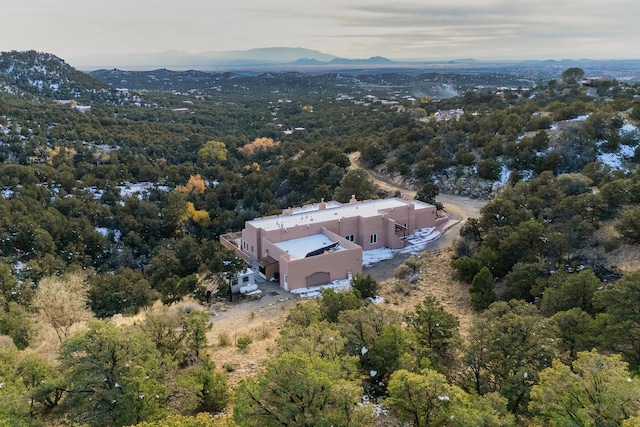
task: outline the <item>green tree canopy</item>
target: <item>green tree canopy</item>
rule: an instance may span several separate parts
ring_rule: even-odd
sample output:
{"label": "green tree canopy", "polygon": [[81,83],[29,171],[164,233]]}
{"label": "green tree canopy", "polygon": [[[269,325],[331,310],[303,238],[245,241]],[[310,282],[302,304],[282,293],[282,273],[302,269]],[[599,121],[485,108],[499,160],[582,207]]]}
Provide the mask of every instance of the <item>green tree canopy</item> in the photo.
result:
{"label": "green tree canopy", "polygon": [[360,294],[362,298],[371,298],[376,296],[379,290],[380,286],[378,282],[369,274],[365,275],[360,273],[356,273],[352,279],[352,285]]}
{"label": "green tree canopy", "polygon": [[324,319],[332,323],[337,323],[340,312],[359,308],[363,305],[359,294],[356,290],[348,291],[341,291],[337,292],[330,288],[321,290],[322,298],[320,301],[320,310]]}
{"label": "green tree canopy", "polygon": [[336,189],[333,195],[334,200],[341,202],[347,202],[354,196],[359,200],[377,199],[378,195],[378,189],[374,182],[369,177],[366,171],[362,169],[355,169],[347,172]]}
{"label": "green tree canopy", "polygon": [[496,300],[495,289],[495,281],[489,269],[485,266],[474,276],[469,292],[471,296],[471,306],[477,310],[485,310],[490,304]]}
{"label": "green tree canopy", "polygon": [[389,381],[388,392],[389,396],[385,401],[385,405],[402,421],[417,427],[426,427],[446,425],[453,396],[460,391],[448,384],[446,378],[441,374],[433,370],[427,369],[418,374],[402,369],[393,373]]}
{"label": "green tree canopy", "polygon": [[601,355],[595,349],[590,352],[580,352],[570,368],[557,360],[553,361],[553,366],[542,371],[539,384],[534,386],[531,392],[530,409],[536,414],[536,418],[546,425],[563,425],[608,426],[619,425],[626,418],[637,412],[640,407],[640,383],[632,378],[620,355]]}
{"label": "green tree canopy", "polygon": [[539,372],[550,365],[556,351],[557,336],[553,324],[541,316],[535,306],[529,305],[522,301],[513,300],[509,302],[495,302],[473,322],[464,346],[463,362],[469,375],[470,386],[480,394],[491,392],[497,392],[508,400],[508,409],[515,413],[522,413],[526,408],[531,387],[537,383]]}
{"label": "green tree canopy", "polygon": [[606,333],[608,346],[624,355],[625,359],[634,371],[640,367],[640,314],[637,309],[640,305],[640,270],[626,275],[615,283],[611,283],[595,294],[595,304],[605,310],[608,315],[607,329]]}
{"label": "green tree canopy", "polygon": [[62,343],[61,356],[62,367],[67,372],[69,388],[63,405],[74,421],[93,425],[127,425],[160,418],[165,415],[166,389],[162,382],[161,376],[163,372],[160,368],[161,357],[151,340],[140,331],[130,327],[121,328],[108,321],[95,320],[90,322],[87,330],[72,335]]}
{"label": "green tree canopy", "polygon": [[447,312],[444,308],[434,297],[428,296],[416,307],[414,312],[407,314],[406,319],[410,329],[416,337],[418,342],[421,355],[427,357],[433,365],[438,367],[443,371],[454,362],[454,348],[459,341],[458,320],[455,316]]}
{"label": "green tree canopy", "polygon": [[506,427],[515,425],[515,417],[507,411],[505,399],[493,393],[481,396],[466,393],[458,387],[448,384],[445,377],[441,374],[429,369],[425,369],[418,373],[413,373],[406,370],[399,370],[392,374],[389,384],[388,391],[389,396],[383,403],[403,422],[416,427],[445,426],[465,427],[470,426],[495,427]]}
{"label": "green tree canopy", "polygon": [[561,75],[563,82],[569,85],[573,85],[579,82],[583,78],[585,73],[583,69],[578,67],[572,67],[565,70]]}
{"label": "green tree canopy", "polygon": [[235,393],[234,420],[241,426],[271,427],[287,425],[308,427],[338,425],[369,426],[373,415],[370,407],[359,405],[362,389],[352,381],[344,378],[344,374],[339,363],[322,359],[314,355],[295,353],[286,353],[268,362],[264,373],[255,379],[245,379],[237,387]]}

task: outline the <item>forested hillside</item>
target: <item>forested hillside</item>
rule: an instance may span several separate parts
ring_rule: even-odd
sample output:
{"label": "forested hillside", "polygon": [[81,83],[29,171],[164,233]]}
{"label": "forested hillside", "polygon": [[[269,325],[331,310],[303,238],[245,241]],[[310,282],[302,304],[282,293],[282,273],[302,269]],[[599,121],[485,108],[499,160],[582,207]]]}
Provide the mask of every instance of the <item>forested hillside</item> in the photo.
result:
{"label": "forested hillside", "polygon": [[[148,426],[393,425],[619,425],[639,410],[640,323],[636,309],[639,292],[640,186],[636,170],[640,157],[640,86],[608,79],[585,78],[583,69],[569,68],[548,82],[531,77],[495,74],[347,75],[268,74],[256,76],[160,70],[144,72],[100,71],[87,76],[52,55],[33,52],[0,54],[0,420],[7,425],[144,425]],[[302,303],[291,310],[262,373],[229,388],[226,373],[234,366],[216,366],[210,356],[211,347],[231,345],[206,341],[212,318],[205,311],[210,302],[228,298],[223,279],[241,264],[217,242],[222,233],[240,230],[246,220],[310,202],[383,197],[360,170],[351,170],[348,154],[358,151],[363,165],[388,180],[416,190],[420,199],[436,203],[439,192],[491,199],[478,218],[467,221],[450,256],[455,279],[466,283],[475,315],[468,331],[461,335],[456,318],[429,296],[415,308],[372,304],[363,298],[388,285],[411,294],[414,275],[425,275],[425,256],[409,259],[389,285],[358,276],[350,293],[325,291],[321,300]],[[120,327],[109,318],[141,314],[137,321]],[[238,337],[238,351],[251,351],[251,337]]]}

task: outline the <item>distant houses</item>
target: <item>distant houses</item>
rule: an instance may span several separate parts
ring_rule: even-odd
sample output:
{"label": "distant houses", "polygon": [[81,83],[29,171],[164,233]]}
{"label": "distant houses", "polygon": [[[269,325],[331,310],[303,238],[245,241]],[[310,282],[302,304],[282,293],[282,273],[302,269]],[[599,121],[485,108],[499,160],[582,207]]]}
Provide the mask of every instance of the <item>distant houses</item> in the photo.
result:
{"label": "distant houses", "polygon": [[434,115],[435,120],[439,122],[440,121],[449,121],[453,120],[458,121],[464,113],[464,109],[453,109],[451,110],[438,110]]}
{"label": "distant houses", "polygon": [[303,127],[294,127],[296,128],[288,129],[287,129],[282,132],[286,135],[291,135],[295,132],[304,132],[306,129]]}
{"label": "distant houses", "polygon": [[83,113],[85,113],[91,110],[91,106],[89,105],[78,105],[76,101],[74,100],[56,100],[55,103],[59,105],[68,105],[72,108],[77,110]]}
{"label": "distant houses", "polygon": [[601,83],[604,83],[609,81],[609,77],[587,77],[589,78],[585,78],[580,82],[581,86],[586,87],[591,87],[596,86]]}

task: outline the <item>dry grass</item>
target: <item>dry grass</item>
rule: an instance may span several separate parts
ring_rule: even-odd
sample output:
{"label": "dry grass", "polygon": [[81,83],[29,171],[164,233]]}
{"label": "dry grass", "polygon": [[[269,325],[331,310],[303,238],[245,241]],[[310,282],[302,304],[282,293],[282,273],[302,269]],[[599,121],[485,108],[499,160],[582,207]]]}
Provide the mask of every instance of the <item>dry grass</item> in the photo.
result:
{"label": "dry grass", "polygon": [[601,224],[600,228],[595,232],[591,239],[591,246],[583,251],[586,256],[602,265],[610,271],[622,273],[629,273],[640,269],[640,246],[638,245],[625,243],[621,238],[620,234],[615,230],[615,221],[609,221]]}
{"label": "dry grass", "polygon": [[[37,320],[35,326],[36,330],[36,334],[30,345],[29,350],[38,355],[48,362],[54,365],[58,363],[58,357],[61,341],[53,328],[50,324]],[[70,328],[69,335],[71,335],[79,331],[85,330],[88,322],[84,321],[75,324]]]}
{"label": "dry grass", "polygon": [[[234,371],[229,373],[229,384],[234,385],[244,378],[258,374],[275,345],[275,341],[290,309],[295,305],[296,301],[290,298],[286,300],[281,295],[277,297],[265,296],[262,300],[254,301],[243,301],[223,306],[212,316],[213,328],[208,334],[210,345],[209,353],[219,369],[226,365],[235,367]],[[247,352],[242,352],[236,347],[237,339],[243,336],[250,336],[253,341],[248,347]],[[230,341],[229,346],[219,346],[220,338],[226,335]]]}
{"label": "dry grass", "polygon": [[420,267],[419,279],[413,285],[407,280],[392,278],[381,283],[381,295],[392,309],[404,313],[412,310],[428,296],[433,296],[442,304],[446,311],[459,318],[461,334],[466,335],[474,314],[469,305],[469,294],[466,286],[454,278],[454,272],[450,265],[450,252],[444,252],[438,255],[433,255],[426,253],[421,254],[418,259]]}

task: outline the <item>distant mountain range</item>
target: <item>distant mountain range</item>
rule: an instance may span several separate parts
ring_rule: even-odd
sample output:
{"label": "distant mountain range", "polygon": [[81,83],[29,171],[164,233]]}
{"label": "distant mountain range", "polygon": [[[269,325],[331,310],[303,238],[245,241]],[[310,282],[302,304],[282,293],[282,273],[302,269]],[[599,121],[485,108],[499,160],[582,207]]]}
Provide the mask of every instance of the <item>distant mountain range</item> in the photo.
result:
{"label": "distant mountain range", "polygon": [[[531,87],[558,77],[568,67],[582,67],[587,76],[600,76],[627,81],[640,81],[640,60],[601,61],[581,60],[541,61],[481,61],[466,59],[438,62],[394,62],[382,57],[374,57],[367,59],[345,59],[306,49],[276,48],[224,53],[227,59],[233,56],[236,62],[248,65],[202,71],[192,67],[178,67],[163,62],[157,66],[141,66],[136,69],[110,66],[87,73],[80,71],[53,54],[33,51],[0,52],[0,94],[64,100],[73,99],[79,101],[114,88],[187,91],[192,89],[207,90],[215,86],[233,92],[236,86],[249,87],[254,91],[279,89],[285,94],[292,87],[321,92],[331,87],[343,87],[346,79],[350,81],[349,86],[354,88],[387,86],[413,87],[413,93],[437,93],[439,97],[451,96],[451,85],[455,85],[458,91],[470,90],[478,87],[511,86]],[[249,77],[262,75],[266,78],[253,80]],[[241,85],[238,80],[239,76],[247,77]]]}
{"label": "distant mountain range", "polygon": [[350,66],[370,66],[391,65],[395,62],[380,56],[363,59],[352,59],[342,58],[314,50],[302,48],[275,47],[254,49],[243,51],[232,51],[210,52],[195,54],[175,50],[145,54],[105,55],[87,55],[68,59],[78,68],[88,70],[103,68],[138,69],[154,69],[158,68],[181,69],[198,69],[205,70],[288,65],[293,67],[316,66]]}

